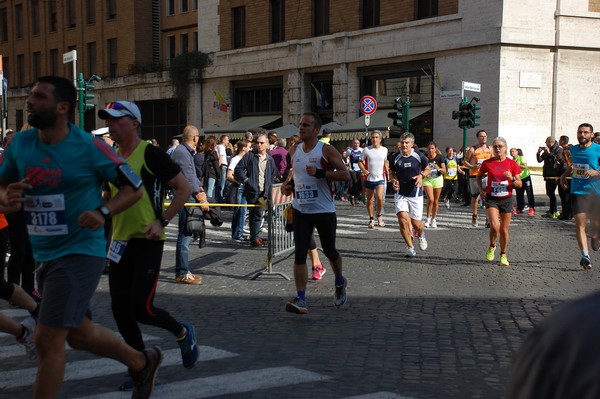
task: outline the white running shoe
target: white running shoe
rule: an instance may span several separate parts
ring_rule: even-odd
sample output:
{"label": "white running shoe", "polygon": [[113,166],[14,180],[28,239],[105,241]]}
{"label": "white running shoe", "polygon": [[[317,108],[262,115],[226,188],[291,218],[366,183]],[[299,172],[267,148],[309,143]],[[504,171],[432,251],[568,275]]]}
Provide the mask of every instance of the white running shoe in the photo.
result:
{"label": "white running shoe", "polygon": [[425,222],[424,225],[425,228],[429,228],[430,227],[431,219],[430,217],[427,217]]}
{"label": "white running shoe", "polygon": [[37,354],[34,341],[34,332],[37,325],[37,320],[34,316],[29,316],[20,323],[24,328],[24,332],[23,336],[19,339],[17,339],[17,342],[25,347],[26,353],[28,358],[32,360],[37,359]]}
{"label": "white running shoe", "polygon": [[419,248],[422,250],[426,250],[428,246],[428,244],[424,234],[419,237],[418,238],[419,244]]}
{"label": "white running shoe", "polygon": [[446,209],[450,209],[450,200],[448,199],[445,200],[445,205]]}
{"label": "white running shoe", "polygon": [[407,247],[407,252],[405,256],[405,257],[410,258],[412,258],[416,257],[416,251],[414,247]]}
{"label": "white running shoe", "polygon": [[432,219],[431,223],[431,227],[435,229],[437,228],[437,223],[436,219]]}

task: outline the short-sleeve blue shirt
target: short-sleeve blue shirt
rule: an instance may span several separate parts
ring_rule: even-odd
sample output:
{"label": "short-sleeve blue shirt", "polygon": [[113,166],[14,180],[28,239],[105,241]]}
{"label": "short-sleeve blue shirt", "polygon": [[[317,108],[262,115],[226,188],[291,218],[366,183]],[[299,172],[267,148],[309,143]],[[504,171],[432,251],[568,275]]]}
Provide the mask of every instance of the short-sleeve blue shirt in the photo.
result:
{"label": "short-sleeve blue shirt", "polygon": [[593,142],[590,147],[584,148],[580,148],[579,145],[574,145],[570,147],[570,151],[572,163],[572,169],[571,194],[588,194],[592,193],[596,194],[600,194],[600,177],[585,178],[584,174],[586,170],[600,170],[600,145]]}
{"label": "short-sleeve blue shirt", "polygon": [[84,211],[95,210],[102,204],[101,196],[102,186],[105,181],[114,182],[117,178],[117,165],[125,162],[103,141],[71,124],[69,133],[61,142],[49,145],[42,142],[39,137],[39,129],[33,129],[18,133],[7,148],[0,169],[0,176],[7,183],[19,181],[27,177],[33,188],[25,191],[25,201],[23,208],[25,212],[27,227],[35,259],[39,261],[47,261],[74,254],[81,254],[102,257],[106,256],[105,241],[103,229],[92,230],[79,226],[78,218]]}

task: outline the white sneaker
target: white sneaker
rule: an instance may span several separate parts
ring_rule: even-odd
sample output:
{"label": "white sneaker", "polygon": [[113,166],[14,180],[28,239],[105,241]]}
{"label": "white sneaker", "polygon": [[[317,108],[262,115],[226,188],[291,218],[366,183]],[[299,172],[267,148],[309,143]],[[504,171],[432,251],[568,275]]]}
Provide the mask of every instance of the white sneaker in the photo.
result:
{"label": "white sneaker", "polygon": [[25,329],[23,337],[17,340],[18,343],[23,345],[25,348],[28,359],[34,360],[37,358],[37,354],[34,341],[34,332],[37,325],[37,320],[34,316],[29,316],[20,323]]}
{"label": "white sneaker", "polygon": [[432,219],[428,217],[425,222],[424,225],[425,228],[429,228],[430,226],[431,220]]}
{"label": "white sneaker", "polygon": [[412,258],[416,257],[416,251],[414,247],[407,247],[407,252],[405,256],[405,257],[410,258]]}
{"label": "white sneaker", "polygon": [[450,209],[450,200],[448,199],[445,200],[445,205],[446,209]]}
{"label": "white sneaker", "polygon": [[424,235],[420,235],[422,236],[418,237],[419,244],[419,248],[422,250],[426,250],[428,246],[427,240],[426,239]]}
{"label": "white sneaker", "polygon": [[436,219],[432,219],[431,222],[431,227],[435,229],[436,227],[437,229],[437,223]]}

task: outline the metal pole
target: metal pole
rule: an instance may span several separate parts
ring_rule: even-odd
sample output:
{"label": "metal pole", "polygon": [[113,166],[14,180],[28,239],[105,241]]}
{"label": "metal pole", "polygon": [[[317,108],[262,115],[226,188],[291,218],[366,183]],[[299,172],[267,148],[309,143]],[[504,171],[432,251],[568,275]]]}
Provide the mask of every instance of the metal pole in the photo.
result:
{"label": "metal pole", "polygon": [[85,87],[83,73],[80,73],[76,81],[77,83],[78,98],[79,118],[79,127],[84,130],[84,113],[85,109],[84,88]]}
{"label": "metal pole", "polygon": [[3,141],[5,137],[5,133],[7,129],[7,119],[8,115],[7,104],[7,98],[8,94],[7,89],[7,79],[3,77],[2,76],[2,80],[0,83],[2,86],[2,111],[1,109],[2,116],[1,114],[2,120],[2,132],[1,137],[2,141]]}
{"label": "metal pole", "polygon": [[410,130],[409,124],[410,120],[410,115],[409,117],[410,111],[410,101],[408,97],[407,98],[405,103],[404,116],[404,132],[409,132]]}

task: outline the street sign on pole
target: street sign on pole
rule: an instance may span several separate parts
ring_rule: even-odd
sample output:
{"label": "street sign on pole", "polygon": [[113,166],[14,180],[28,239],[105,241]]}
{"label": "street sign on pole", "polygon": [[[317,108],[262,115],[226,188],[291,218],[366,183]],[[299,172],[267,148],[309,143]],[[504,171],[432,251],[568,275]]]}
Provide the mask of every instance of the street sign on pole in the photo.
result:
{"label": "street sign on pole", "polygon": [[365,115],[370,115],[374,113],[377,109],[377,102],[374,97],[366,95],[361,98],[360,103],[360,111]]}
{"label": "street sign on pole", "polygon": [[72,62],[77,61],[77,50],[73,50],[63,54],[63,64],[66,64]]}
{"label": "street sign on pole", "polygon": [[477,93],[481,92],[481,86],[479,83],[475,83],[462,81],[461,99],[465,97],[464,92],[465,91],[477,92]]}
{"label": "street sign on pole", "polygon": [[360,103],[360,112],[365,115],[365,146],[369,145],[368,144],[368,127],[370,123],[370,115],[374,113],[377,109],[377,102],[373,96],[366,95],[361,98]]}
{"label": "street sign on pole", "polygon": [[66,53],[63,53],[63,64],[66,64],[72,62],[73,66],[73,79],[75,86],[77,83],[77,74],[76,70],[77,58],[77,50],[72,50]]}

